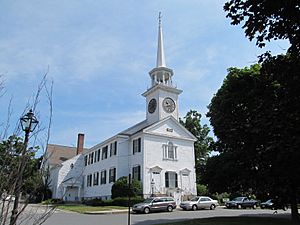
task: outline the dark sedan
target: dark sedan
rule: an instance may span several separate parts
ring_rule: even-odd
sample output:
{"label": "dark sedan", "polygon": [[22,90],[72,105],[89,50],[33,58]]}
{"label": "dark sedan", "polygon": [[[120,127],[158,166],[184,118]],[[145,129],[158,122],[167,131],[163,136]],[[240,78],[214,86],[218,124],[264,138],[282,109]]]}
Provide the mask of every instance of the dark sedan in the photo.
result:
{"label": "dark sedan", "polygon": [[288,208],[288,205],[278,200],[270,199],[265,202],[262,202],[260,205],[261,208],[263,209],[267,208],[265,209],[274,209],[272,210],[283,209],[285,212]]}
{"label": "dark sedan", "polygon": [[235,208],[239,209],[244,208],[251,208],[255,209],[258,205],[258,201],[251,199],[246,198],[248,197],[237,197],[232,200],[225,203],[226,208]]}

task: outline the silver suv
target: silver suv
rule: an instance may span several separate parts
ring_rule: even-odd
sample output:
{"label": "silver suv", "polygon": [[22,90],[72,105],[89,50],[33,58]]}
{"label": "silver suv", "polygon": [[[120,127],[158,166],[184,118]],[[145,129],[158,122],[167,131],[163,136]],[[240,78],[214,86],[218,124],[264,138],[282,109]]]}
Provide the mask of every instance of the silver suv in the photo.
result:
{"label": "silver suv", "polygon": [[169,197],[153,197],[145,200],[144,202],[133,205],[132,211],[137,212],[148,214],[149,212],[160,211],[165,211],[172,212],[176,207],[176,202],[173,198]]}

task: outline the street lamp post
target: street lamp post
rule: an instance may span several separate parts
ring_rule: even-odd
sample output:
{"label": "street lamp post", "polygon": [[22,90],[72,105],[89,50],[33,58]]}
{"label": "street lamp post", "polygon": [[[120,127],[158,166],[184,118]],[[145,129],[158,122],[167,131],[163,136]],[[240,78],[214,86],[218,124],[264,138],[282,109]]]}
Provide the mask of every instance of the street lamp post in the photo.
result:
{"label": "street lamp post", "polygon": [[155,196],[154,195],[154,188],[155,184],[154,179],[152,179],[150,185],[151,183],[151,197]]}
{"label": "street lamp post", "polygon": [[21,190],[23,179],[23,174],[26,166],[26,162],[27,156],[26,156],[29,139],[30,132],[33,132],[37,125],[38,125],[38,121],[36,117],[35,117],[33,112],[30,108],[29,112],[19,119],[22,127],[22,129],[25,133],[23,148],[21,153],[20,162],[18,165],[18,174],[13,187],[15,198],[11,217],[10,221],[10,225],[15,225],[17,220],[18,214],[19,197],[20,197]]}
{"label": "street lamp post", "polygon": [[131,174],[129,172],[128,179],[128,225],[129,225],[131,224],[130,219],[131,215],[130,214],[131,211],[130,208],[131,201],[130,203],[131,191],[131,182],[132,182],[131,178]]}

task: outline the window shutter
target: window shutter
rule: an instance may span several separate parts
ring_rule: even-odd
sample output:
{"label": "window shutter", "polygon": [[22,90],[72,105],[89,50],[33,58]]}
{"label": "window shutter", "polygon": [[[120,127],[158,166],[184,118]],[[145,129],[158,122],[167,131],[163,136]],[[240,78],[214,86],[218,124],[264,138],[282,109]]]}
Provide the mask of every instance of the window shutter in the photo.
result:
{"label": "window shutter", "polygon": [[133,167],[132,170],[132,179],[136,179],[135,176],[135,172],[134,174],[135,170],[135,167]]}
{"label": "window shutter", "polygon": [[136,140],[133,140],[132,146],[133,152],[134,155],[135,153],[135,144]]}
{"label": "window shutter", "polygon": [[110,147],[110,158],[113,154],[113,151],[112,153],[113,149],[113,144],[111,142]]}
{"label": "window shutter", "polygon": [[138,166],[138,179],[140,182],[141,178],[141,166]]}
{"label": "window shutter", "polygon": [[177,189],[178,185],[178,175],[179,174],[175,173],[175,186]]}
{"label": "window shutter", "polygon": [[169,185],[169,174],[167,171],[165,174],[165,187],[167,187],[168,189]]}
{"label": "window shutter", "polygon": [[139,138],[138,141],[138,152],[141,152],[141,138]]}

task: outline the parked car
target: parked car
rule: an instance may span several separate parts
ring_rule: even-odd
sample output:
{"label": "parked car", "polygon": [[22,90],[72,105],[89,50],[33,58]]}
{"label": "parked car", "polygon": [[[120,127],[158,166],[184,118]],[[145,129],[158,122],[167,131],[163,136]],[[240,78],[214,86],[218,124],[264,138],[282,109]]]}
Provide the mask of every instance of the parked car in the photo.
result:
{"label": "parked car", "polygon": [[265,209],[274,209],[272,210],[283,209],[285,212],[288,208],[288,205],[287,204],[282,202],[278,200],[272,199],[267,200],[266,202],[262,202],[260,205],[261,208],[263,209],[267,208]]}
{"label": "parked car", "polygon": [[181,202],[180,207],[181,208],[185,210],[194,210],[194,211],[198,209],[209,209],[213,210],[219,205],[217,200],[214,200],[209,197],[205,196],[195,196],[189,201],[187,201]]}
{"label": "parked car", "polygon": [[172,212],[176,207],[176,201],[171,197],[152,197],[154,198],[149,198],[144,201],[144,202],[133,205],[132,211],[142,213],[148,214],[149,212],[160,211],[165,211]]}
{"label": "parked car", "polygon": [[237,197],[232,200],[225,203],[226,208],[235,208],[239,209],[244,208],[251,208],[255,209],[259,205],[257,200],[249,199],[246,197]]}

